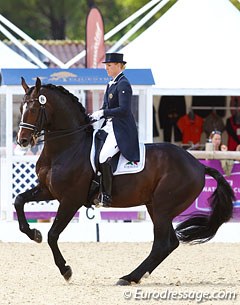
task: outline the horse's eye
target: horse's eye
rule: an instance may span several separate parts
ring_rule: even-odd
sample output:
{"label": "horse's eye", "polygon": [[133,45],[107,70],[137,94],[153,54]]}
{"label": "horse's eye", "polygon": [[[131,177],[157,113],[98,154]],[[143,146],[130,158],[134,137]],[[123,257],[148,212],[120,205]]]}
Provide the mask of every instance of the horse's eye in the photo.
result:
{"label": "horse's eye", "polygon": [[34,108],[31,108],[29,109],[30,113],[34,114],[38,111]]}

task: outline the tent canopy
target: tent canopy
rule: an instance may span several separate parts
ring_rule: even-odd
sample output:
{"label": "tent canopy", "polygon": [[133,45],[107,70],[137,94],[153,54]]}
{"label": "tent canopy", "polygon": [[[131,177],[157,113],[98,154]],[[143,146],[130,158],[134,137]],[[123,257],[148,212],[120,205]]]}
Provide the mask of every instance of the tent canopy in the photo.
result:
{"label": "tent canopy", "polygon": [[240,62],[238,59],[238,52],[240,48],[240,12],[227,0],[180,0],[151,26],[134,40],[120,51],[124,53],[125,59],[129,68],[151,68],[156,83],[155,90],[156,94],[180,94],[197,95],[201,94],[224,95],[240,95],[240,79],[239,75],[240,67]]}
{"label": "tent canopy", "polygon": [[36,68],[38,67],[28,61],[8,47],[1,41],[0,42],[0,69],[5,68]]}

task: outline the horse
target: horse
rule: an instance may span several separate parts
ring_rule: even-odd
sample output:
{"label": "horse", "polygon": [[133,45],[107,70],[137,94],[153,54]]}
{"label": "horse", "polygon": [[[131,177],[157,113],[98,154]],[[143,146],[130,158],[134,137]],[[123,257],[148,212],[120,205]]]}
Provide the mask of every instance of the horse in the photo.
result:
{"label": "horse", "polygon": [[[234,195],[233,190],[220,172],[201,163],[187,151],[172,143],[145,143],[146,157],[144,169],[138,173],[113,176],[112,201],[111,207],[124,208],[145,205],[153,224],[154,237],[151,251],[147,257],[138,267],[128,274],[121,277],[117,280],[117,285],[129,285],[140,282],[143,277],[151,274],[156,267],[171,253],[178,247],[180,242],[187,243],[203,243],[213,238],[220,226],[232,218]],[[65,280],[69,281],[72,276],[72,269],[66,262],[58,246],[58,238],[81,206],[88,204],[90,186],[95,174],[90,161],[90,152],[93,139],[93,129],[91,120],[84,107],[75,96],[62,86],[58,86],[51,84],[43,84],[37,76],[34,86],[29,87],[22,76],[21,83],[25,93],[20,109],[21,113],[21,120],[17,138],[18,144],[23,147],[36,145],[37,140],[44,132],[44,144],[43,149],[36,164],[36,171],[38,179],[37,185],[31,189],[19,194],[16,198],[14,204],[19,224],[20,231],[24,233],[32,240],[39,243],[43,240],[40,230],[30,228],[24,212],[25,202],[57,199],[60,203],[54,220],[48,233],[47,241],[51,249],[55,263]],[[205,186],[205,175],[209,175],[217,181],[217,186],[214,192],[208,200],[211,207],[211,212],[190,215],[174,228],[173,219],[187,209],[200,194]]]}

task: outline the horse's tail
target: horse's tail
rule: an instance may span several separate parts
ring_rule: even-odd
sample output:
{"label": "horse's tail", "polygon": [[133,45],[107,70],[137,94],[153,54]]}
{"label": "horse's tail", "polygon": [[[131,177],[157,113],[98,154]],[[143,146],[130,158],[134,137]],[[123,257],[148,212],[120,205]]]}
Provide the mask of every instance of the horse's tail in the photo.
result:
{"label": "horse's tail", "polygon": [[216,169],[205,166],[205,174],[207,174],[214,178],[217,182],[217,187],[214,192],[208,200],[210,204],[212,210],[210,215],[204,214],[195,214],[190,218],[183,222],[178,225],[175,230],[179,240],[183,242],[203,243],[208,241],[213,238],[217,231],[220,226],[224,223],[228,221],[232,217],[233,207],[233,202],[235,199],[234,193],[228,182],[225,179]]}

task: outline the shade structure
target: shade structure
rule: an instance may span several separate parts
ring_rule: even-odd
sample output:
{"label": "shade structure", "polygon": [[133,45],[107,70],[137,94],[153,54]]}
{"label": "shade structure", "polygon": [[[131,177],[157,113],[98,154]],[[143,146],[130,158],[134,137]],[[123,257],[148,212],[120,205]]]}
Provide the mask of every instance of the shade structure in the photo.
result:
{"label": "shade structure", "polygon": [[238,60],[240,47],[240,13],[236,7],[228,0],[180,0],[152,25],[134,40],[119,51],[124,53],[124,57],[127,62],[127,67],[132,68],[151,68],[156,84],[155,89],[161,93],[206,94],[210,94],[214,95],[225,94],[240,95],[240,80],[239,76],[240,66],[240,61]]}

